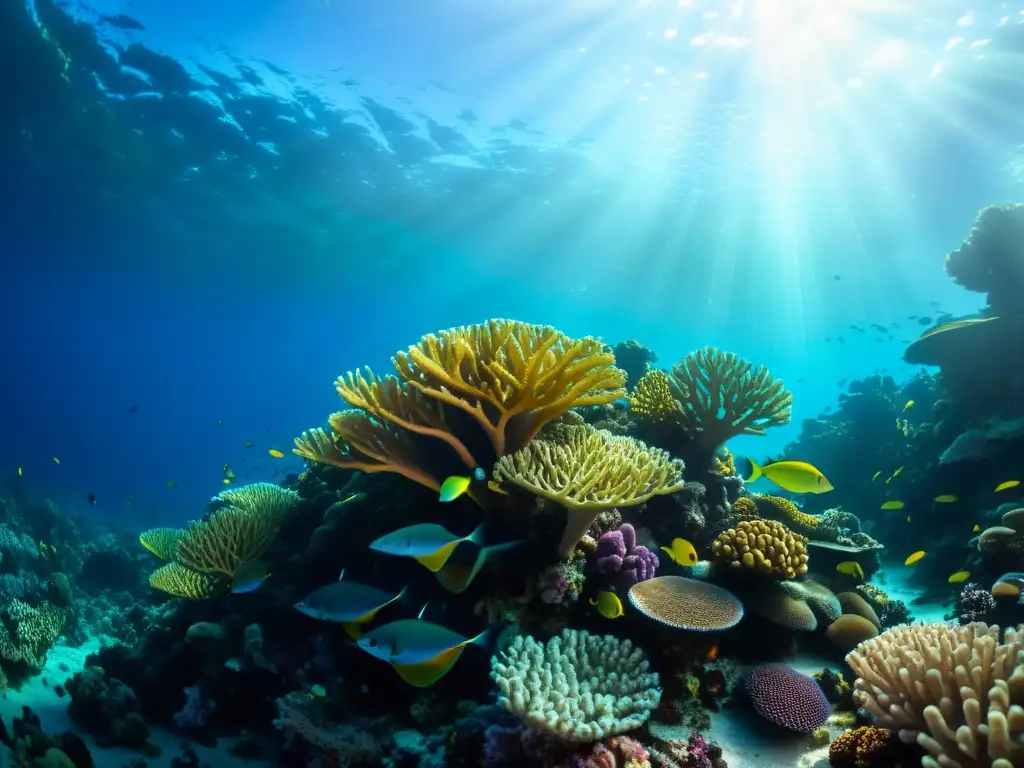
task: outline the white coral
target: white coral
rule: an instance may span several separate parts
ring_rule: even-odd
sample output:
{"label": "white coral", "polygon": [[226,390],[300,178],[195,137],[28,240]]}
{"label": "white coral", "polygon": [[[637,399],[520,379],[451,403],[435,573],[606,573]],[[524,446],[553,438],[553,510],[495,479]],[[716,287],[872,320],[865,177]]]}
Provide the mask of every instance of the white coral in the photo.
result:
{"label": "white coral", "polygon": [[589,742],[635,729],[644,724],[660,701],[661,691],[657,674],[650,672],[646,656],[628,640],[620,640],[611,636],[597,637],[583,631],[567,629],[544,645],[528,636],[518,636],[510,646],[492,658],[492,677],[498,686],[500,703],[528,724],[570,741]]}

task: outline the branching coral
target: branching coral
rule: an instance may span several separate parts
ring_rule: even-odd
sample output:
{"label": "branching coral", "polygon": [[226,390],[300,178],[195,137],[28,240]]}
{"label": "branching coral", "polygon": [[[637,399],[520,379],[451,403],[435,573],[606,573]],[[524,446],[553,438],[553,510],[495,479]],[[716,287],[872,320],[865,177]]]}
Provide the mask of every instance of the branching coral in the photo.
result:
{"label": "branching coral", "polygon": [[636,384],[628,398],[630,409],[636,415],[655,423],[666,422],[680,423],[683,418],[683,407],[681,401],[688,397],[688,391],[680,388],[677,382],[665,371],[654,369],[644,374]]}
{"label": "branching coral", "polygon": [[185,532],[180,529],[163,527],[148,530],[140,534],[140,542],[143,547],[161,559],[170,561],[175,558],[178,545]]}
{"label": "branching coral", "polygon": [[0,661],[9,664],[23,664],[33,670],[41,670],[45,663],[46,653],[60,635],[64,627],[67,615],[66,610],[45,602],[36,607],[31,606],[20,599],[12,598],[6,607],[4,614],[0,619]]}
{"label": "branching coral", "polygon": [[555,734],[568,741],[589,742],[630,731],[644,724],[660,701],[661,691],[657,674],[648,671],[649,665],[642,651],[634,648],[629,640],[619,640],[610,636],[593,636],[584,631],[567,629],[544,645],[530,637],[518,636],[511,645],[492,659],[492,677],[499,688],[499,703],[531,726]]}
{"label": "branching coral", "polygon": [[177,562],[171,562],[154,571],[149,578],[149,584],[153,588],[171,595],[188,599],[203,599],[213,596],[222,585],[221,581],[213,575],[196,571]]}
{"label": "branching coral", "polygon": [[779,522],[770,520],[739,521],[736,526],[721,533],[712,544],[712,561],[720,565],[728,566],[734,569],[743,569],[780,579],[791,579],[806,573],[808,558],[805,538],[789,530]]}
{"label": "branching coral", "polygon": [[569,426],[563,430],[564,440],[558,443],[537,438],[525,448],[513,454],[499,458],[494,470],[495,481],[515,484],[530,492],[561,504],[568,510],[568,520],[558,551],[563,558],[568,558],[576,545],[602,511],[610,508],[641,504],[656,495],[670,494],[683,488],[682,463],[661,450],[649,448],[640,441],[584,426]]}
{"label": "branching coral", "polygon": [[1024,763],[1024,630],[1007,629],[1001,643],[999,627],[975,623],[962,627],[934,624],[895,627],[862,644],[845,658],[859,676],[855,684],[857,703],[873,714],[880,726],[899,730],[902,741],[915,741],[929,753],[921,764],[929,768],[1012,768]]}

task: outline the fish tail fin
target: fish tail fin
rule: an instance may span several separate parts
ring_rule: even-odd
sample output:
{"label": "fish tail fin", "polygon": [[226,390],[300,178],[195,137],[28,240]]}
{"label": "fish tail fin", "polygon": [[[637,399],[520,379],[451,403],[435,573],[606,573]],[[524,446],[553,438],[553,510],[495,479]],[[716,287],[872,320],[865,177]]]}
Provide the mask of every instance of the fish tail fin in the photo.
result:
{"label": "fish tail fin", "polygon": [[410,585],[406,584],[394,598],[391,602],[400,602],[407,594]]}
{"label": "fish tail fin", "polygon": [[417,615],[417,619],[422,619],[429,605],[429,601],[424,604],[422,608]]}
{"label": "fish tail fin", "polygon": [[504,627],[501,621],[490,625],[477,635],[467,640],[465,645],[479,645],[488,648],[492,648],[495,644]]}
{"label": "fish tail fin", "polygon": [[482,541],[484,540],[483,533],[487,522],[483,520],[465,540],[473,543],[482,548]]}
{"label": "fish tail fin", "polygon": [[752,459],[748,457],[747,459],[751,466],[751,476],[743,481],[746,484],[752,483],[762,476],[762,468]]}

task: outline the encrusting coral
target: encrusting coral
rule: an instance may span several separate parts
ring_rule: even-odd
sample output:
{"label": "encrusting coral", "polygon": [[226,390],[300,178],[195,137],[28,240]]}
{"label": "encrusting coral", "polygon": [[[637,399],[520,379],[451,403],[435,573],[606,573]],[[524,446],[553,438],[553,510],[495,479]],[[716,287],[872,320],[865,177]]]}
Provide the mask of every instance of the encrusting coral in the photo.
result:
{"label": "encrusting coral", "polygon": [[508,482],[564,506],[569,511],[566,526],[558,548],[559,556],[567,558],[601,512],[608,509],[641,504],[656,495],[670,494],[684,487],[682,462],[633,438],[619,436],[587,426],[570,426],[563,428],[561,440],[553,442],[539,437],[517,453],[500,457],[495,466],[494,477],[497,482]]}
{"label": "encrusting coral", "polygon": [[722,532],[712,543],[712,561],[718,565],[750,571],[780,579],[793,579],[807,572],[808,556],[806,546],[806,538],[792,532],[779,522],[770,520],[746,520],[738,522],[735,527]]}
{"label": "encrusting coral", "polygon": [[511,644],[492,658],[492,677],[499,688],[499,703],[529,725],[569,741],[589,742],[627,732],[643,725],[657,706],[661,696],[658,675],[649,671],[649,665],[644,653],[627,640],[591,635],[584,631],[565,629],[560,635],[543,644],[528,636],[517,636]]}
{"label": "encrusting coral", "polygon": [[922,761],[923,768],[1011,768],[1024,764],[1024,629],[1007,628],[1001,643],[999,627],[976,622],[960,628],[940,623],[895,627],[860,645],[845,658],[857,674],[855,698],[883,727],[899,730],[902,741],[915,741],[929,753]]}
{"label": "encrusting coral", "polygon": [[[595,338],[572,339],[551,327],[499,319],[425,335],[417,344],[392,358],[398,376],[379,378],[370,373],[349,373],[336,380],[338,394],[357,410],[336,413],[330,419],[333,435],[317,427],[296,438],[294,452],[311,461],[367,471],[394,471],[436,491],[440,484],[411,437],[435,438],[446,444],[468,469],[487,466],[496,459],[527,446],[544,424],[575,407],[608,404],[625,395],[625,374],[614,365],[615,359]],[[473,434],[461,434],[468,415],[491,444],[488,456],[477,455],[479,442]]]}

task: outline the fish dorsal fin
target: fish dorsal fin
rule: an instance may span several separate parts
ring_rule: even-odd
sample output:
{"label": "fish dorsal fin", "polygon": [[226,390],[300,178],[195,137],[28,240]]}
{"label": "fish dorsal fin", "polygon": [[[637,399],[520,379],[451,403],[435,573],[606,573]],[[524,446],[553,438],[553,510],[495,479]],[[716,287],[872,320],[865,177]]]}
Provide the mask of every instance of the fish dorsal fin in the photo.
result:
{"label": "fish dorsal fin", "polygon": [[418,619],[422,620],[426,610],[429,604],[429,600],[428,602],[424,604],[424,605],[420,611],[417,615],[417,619]]}
{"label": "fish dorsal fin", "polygon": [[413,558],[430,570],[435,573],[443,568],[445,564],[460,541],[461,540],[457,539],[444,545],[434,552]]}
{"label": "fish dorsal fin", "polygon": [[443,651],[426,661],[414,664],[402,664],[392,662],[392,666],[405,682],[415,687],[428,687],[435,683],[449,671],[461,655],[464,649],[464,644],[460,644]]}

